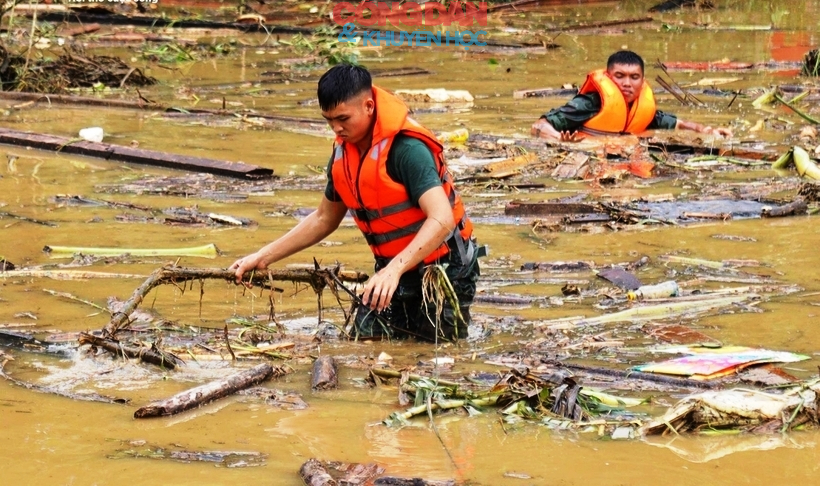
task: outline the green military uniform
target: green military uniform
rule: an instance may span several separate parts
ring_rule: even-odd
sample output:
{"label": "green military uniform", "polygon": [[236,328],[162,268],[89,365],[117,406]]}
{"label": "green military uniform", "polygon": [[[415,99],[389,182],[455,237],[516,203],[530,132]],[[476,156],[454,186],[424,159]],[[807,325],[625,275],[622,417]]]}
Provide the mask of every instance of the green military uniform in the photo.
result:
{"label": "green military uniform", "polygon": [[[577,95],[563,106],[551,110],[546,114],[542,116],[559,132],[567,131],[571,132],[581,129],[584,123],[600,112],[602,105],[600,94],[596,92]],[[675,129],[678,117],[656,110],[655,117],[646,129]]]}

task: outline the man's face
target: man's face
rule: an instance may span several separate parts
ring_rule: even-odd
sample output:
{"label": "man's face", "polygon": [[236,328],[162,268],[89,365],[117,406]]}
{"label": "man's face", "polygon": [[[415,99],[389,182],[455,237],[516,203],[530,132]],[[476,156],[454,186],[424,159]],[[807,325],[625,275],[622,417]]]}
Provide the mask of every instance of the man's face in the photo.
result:
{"label": "man's face", "polygon": [[620,90],[624,97],[627,103],[632,103],[637,97],[640,92],[644,79],[644,74],[640,65],[618,64],[613,64],[607,71],[608,76],[613,80]]}
{"label": "man's face", "polygon": [[370,93],[363,93],[347,101],[341,103],[327,111],[322,111],[322,115],[327,121],[334,133],[345,142],[357,144],[363,141],[369,134],[373,118],[375,104]]}

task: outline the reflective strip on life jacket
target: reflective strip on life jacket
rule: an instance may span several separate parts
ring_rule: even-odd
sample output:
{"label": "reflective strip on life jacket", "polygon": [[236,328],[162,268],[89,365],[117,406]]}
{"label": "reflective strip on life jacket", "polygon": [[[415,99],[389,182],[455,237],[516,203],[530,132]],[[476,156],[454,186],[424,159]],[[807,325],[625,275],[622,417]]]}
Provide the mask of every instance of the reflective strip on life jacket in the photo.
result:
{"label": "reflective strip on life jacket", "polygon": [[[353,215],[362,221],[369,222],[384,216],[392,215],[416,206],[409,200],[399,203],[379,209],[375,209],[371,210],[367,209],[359,209],[351,210]],[[451,191],[449,198],[451,208],[455,206],[456,196],[455,191]]]}
{"label": "reflective strip on life jacket", "polygon": [[580,95],[597,91],[601,97],[602,106],[600,112],[583,124],[583,131],[592,134],[630,133],[635,134],[645,131],[655,117],[656,107],[654,96],[648,84],[644,81],[638,96],[629,109],[621,91],[613,80],[608,77],[604,69],[592,71],[579,91]]}

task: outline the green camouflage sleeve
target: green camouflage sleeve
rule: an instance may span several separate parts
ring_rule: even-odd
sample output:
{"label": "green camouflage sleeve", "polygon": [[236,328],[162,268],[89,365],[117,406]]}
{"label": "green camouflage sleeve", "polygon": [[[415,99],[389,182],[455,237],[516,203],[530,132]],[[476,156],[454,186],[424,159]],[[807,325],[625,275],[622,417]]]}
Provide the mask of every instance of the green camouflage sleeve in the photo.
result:
{"label": "green camouflage sleeve", "polygon": [[578,129],[587,121],[596,115],[601,110],[601,101],[599,93],[578,94],[563,106],[551,110],[543,116],[557,131],[574,131]]}

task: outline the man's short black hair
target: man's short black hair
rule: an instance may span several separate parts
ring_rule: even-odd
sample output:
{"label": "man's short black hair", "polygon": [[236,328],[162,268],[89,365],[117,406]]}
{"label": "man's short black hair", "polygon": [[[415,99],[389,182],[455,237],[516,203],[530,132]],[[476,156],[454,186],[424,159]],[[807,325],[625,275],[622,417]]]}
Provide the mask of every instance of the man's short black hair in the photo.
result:
{"label": "man's short black hair", "polygon": [[639,65],[643,74],[644,70],[644,61],[639,55],[632,51],[622,50],[614,53],[608,58],[607,65],[607,70],[611,69],[613,65],[617,64],[628,65]]}
{"label": "man's short black hair", "polygon": [[346,64],[338,64],[323,74],[318,83],[317,95],[320,106],[323,111],[331,110],[341,103],[348,101],[363,92],[372,90],[372,81],[370,73],[363,67]]}

